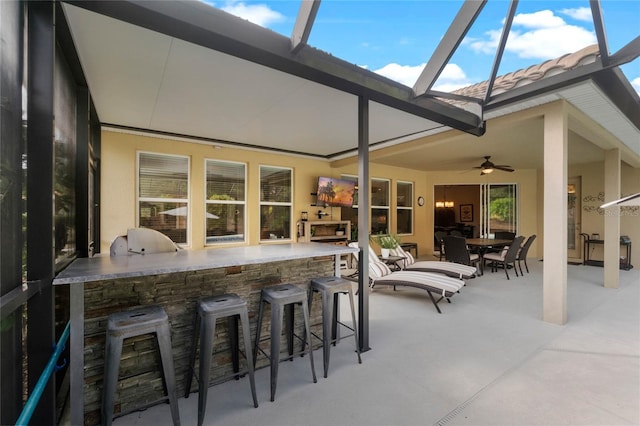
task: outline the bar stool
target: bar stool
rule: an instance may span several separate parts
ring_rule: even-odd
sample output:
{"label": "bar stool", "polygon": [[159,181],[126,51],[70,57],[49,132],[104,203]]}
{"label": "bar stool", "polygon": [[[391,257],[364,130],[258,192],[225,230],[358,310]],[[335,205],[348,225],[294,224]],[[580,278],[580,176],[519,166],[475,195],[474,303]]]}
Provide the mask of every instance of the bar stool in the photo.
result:
{"label": "bar stool", "polygon": [[[278,370],[280,360],[280,339],[282,330],[283,310],[285,315],[285,333],[287,338],[288,350],[289,355],[281,360],[293,360],[294,356],[305,352],[304,345],[301,352],[294,354],[293,347],[293,337],[300,339],[293,331],[294,321],[294,306],[298,304],[302,305],[306,341],[310,342],[309,312],[307,302],[307,291],[292,284],[285,284],[262,289],[261,294],[255,343],[254,360],[255,365],[258,351],[262,352],[270,361],[271,373],[270,377],[271,401],[275,400]],[[259,347],[264,307],[267,303],[271,305],[270,353],[268,354]],[[307,350],[310,360],[313,382],[317,382],[311,346],[309,343]]]}
{"label": "bar stool", "polygon": [[[352,331],[355,337],[356,351],[358,359],[358,364],[362,363],[360,354],[354,300],[354,294],[351,282],[339,277],[332,276],[312,279],[308,302],[310,311],[312,306],[313,292],[320,292],[322,300],[323,337],[322,335],[323,349],[324,377],[327,378],[330,358],[330,347],[339,341],[337,329],[338,324]],[[338,322],[339,302],[339,294],[349,294],[353,328],[339,321]],[[316,337],[319,338],[315,333],[311,333]]]}
{"label": "bar stool", "polygon": [[176,392],[176,385],[168,316],[162,306],[152,305],[138,307],[109,315],[108,319],[105,352],[105,362],[102,413],[102,425],[111,425],[113,418],[115,391],[116,391],[123,340],[127,338],[147,334],[155,333],[156,335],[161,358],[167,395],[164,399],[168,399],[174,426],[180,426],[180,420]]}
{"label": "bar stool", "polygon": [[[211,360],[214,344],[216,324],[217,319],[226,317],[228,321],[228,330],[232,355],[233,374],[220,379],[219,383],[231,377],[238,377],[248,373],[254,406],[258,407],[255,385],[254,367],[250,337],[250,330],[247,306],[247,302],[235,294],[225,294],[198,300],[194,328],[192,348],[185,391],[185,399],[189,396],[193,376],[195,372],[194,368],[199,334],[200,348],[200,360],[198,378],[198,426],[203,424],[206,407]],[[239,356],[238,319],[240,319],[244,341],[245,351],[244,355],[247,362],[247,368],[239,372]]]}

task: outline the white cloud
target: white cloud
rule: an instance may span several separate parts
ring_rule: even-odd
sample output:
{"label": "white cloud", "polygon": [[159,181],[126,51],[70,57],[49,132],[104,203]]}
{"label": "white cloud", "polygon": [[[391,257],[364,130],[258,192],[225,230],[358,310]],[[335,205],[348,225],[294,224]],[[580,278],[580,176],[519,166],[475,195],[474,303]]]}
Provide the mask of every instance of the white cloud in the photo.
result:
{"label": "white cloud", "polygon": [[267,27],[272,24],[282,22],[286,19],[284,15],[272,9],[267,4],[248,4],[244,2],[235,0],[226,1],[221,7],[219,8],[229,13],[249,21],[260,26]]}
{"label": "white cloud", "polygon": [[396,63],[390,63],[379,69],[373,71],[376,73],[384,76],[407,86],[412,87],[422,71],[425,65],[424,63],[416,66],[404,65],[400,65]]}
{"label": "white cloud", "polygon": [[523,13],[515,15],[513,21],[513,26],[521,26],[527,28],[533,28],[537,29],[542,28],[552,28],[561,27],[566,24],[562,18],[555,16],[553,12],[549,10],[543,10],[532,13]]}
{"label": "white cloud", "polygon": [[[373,71],[377,73],[412,88],[426,64],[425,63],[414,66],[392,63]],[[447,64],[433,88],[435,90],[449,92],[462,87],[468,86],[470,83],[464,71],[457,64]]]}
{"label": "white cloud", "polygon": [[582,7],[578,8],[563,9],[559,10],[559,13],[570,17],[576,20],[588,22],[592,22],[592,16],[591,9],[587,7]]}
{"label": "white cloud", "polygon": [[[555,58],[565,54],[577,51],[588,45],[594,44],[597,40],[594,33],[582,27],[568,24],[561,18],[554,15],[552,11],[546,10],[528,14],[519,14],[515,16],[505,50],[514,54],[521,58],[527,58],[545,60]],[[501,29],[486,31],[486,39],[470,39],[464,41],[474,51],[493,55],[498,44],[501,33]]]}
{"label": "white cloud", "polygon": [[593,33],[580,27],[568,25],[560,28],[548,28],[522,33],[512,32],[506,47],[507,50],[516,54],[522,58],[529,58],[546,60],[558,57],[567,53],[571,53],[579,50],[589,45],[596,43],[597,39]]}
{"label": "white cloud", "polygon": [[640,77],[636,77],[638,78],[634,78],[631,82],[631,84],[638,94],[640,95]]}

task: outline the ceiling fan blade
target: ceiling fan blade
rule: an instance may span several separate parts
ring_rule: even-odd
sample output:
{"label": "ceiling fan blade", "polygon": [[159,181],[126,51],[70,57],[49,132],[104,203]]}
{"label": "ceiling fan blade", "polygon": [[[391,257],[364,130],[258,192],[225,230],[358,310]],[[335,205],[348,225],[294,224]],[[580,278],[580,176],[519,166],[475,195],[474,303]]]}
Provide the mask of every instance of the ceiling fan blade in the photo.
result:
{"label": "ceiling fan blade", "polygon": [[495,165],[494,168],[498,170],[509,172],[513,172],[514,170],[511,166],[501,165]]}

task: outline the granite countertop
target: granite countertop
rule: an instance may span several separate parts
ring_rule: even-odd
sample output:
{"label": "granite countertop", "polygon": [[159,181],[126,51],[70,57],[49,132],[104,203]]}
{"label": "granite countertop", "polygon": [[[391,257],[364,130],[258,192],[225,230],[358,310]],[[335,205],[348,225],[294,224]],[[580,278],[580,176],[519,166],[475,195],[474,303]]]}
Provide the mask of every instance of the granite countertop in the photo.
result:
{"label": "granite countertop", "polygon": [[243,265],[264,263],[321,256],[355,253],[358,249],[346,246],[318,243],[291,243],[285,244],[262,245],[213,249],[191,250],[186,249],[175,252],[111,257],[106,255],[77,259],[54,279],[53,284],[58,285],[89,282],[102,280],[200,270]]}

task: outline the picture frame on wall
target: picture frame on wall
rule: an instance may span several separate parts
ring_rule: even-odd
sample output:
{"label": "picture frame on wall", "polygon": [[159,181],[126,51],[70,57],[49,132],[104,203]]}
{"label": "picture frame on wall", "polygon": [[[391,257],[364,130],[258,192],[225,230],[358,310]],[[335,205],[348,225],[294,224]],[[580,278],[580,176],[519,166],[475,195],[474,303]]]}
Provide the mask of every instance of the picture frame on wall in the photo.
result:
{"label": "picture frame on wall", "polygon": [[461,204],[460,207],[460,221],[463,222],[473,222],[473,204]]}

